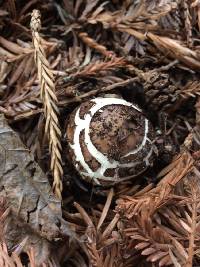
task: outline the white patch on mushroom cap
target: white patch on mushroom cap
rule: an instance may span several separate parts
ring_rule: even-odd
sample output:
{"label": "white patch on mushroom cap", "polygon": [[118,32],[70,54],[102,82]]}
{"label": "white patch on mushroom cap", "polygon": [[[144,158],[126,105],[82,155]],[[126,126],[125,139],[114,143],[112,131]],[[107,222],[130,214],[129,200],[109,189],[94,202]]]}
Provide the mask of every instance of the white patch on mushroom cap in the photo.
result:
{"label": "white patch on mushroom cap", "polygon": [[[77,111],[75,115],[75,126],[73,144],[70,145],[74,152],[76,162],[80,164],[84,170],[81,174],[83,176],[87,176],[94,180],[98,185],[99,183],[98,179],[109,180],[113,180],[113,177],[109,177],[104,175],[104,174],[107,169],[131,167],[137,166],[138,162],[121,163],[114,160],[110,161],[107,156],[102,153],[94,146],[92,142],[89,134],[90,128],[90,123],[94,114],[102,108],[109,105],[122,105],[134,108],[138,111],[141,112],[139,108],[131,103],[128,102],[123,99],[113,98],[96,98],[91,100],[95,105],[91,107],[87,114],[85,114],[84,119],[81,119],[79,114],[80,112],[80,107]],[[84,130],[85,132],[85,137],[84,142],[89,152],[92,156],[94,158],[100,163],[100,167],[95,171],[92,170],[85,161],[80,144],[80,133]],[[144,146],[148,140],[147,136],[148,132],[148,121],[149,120],[145,119],[145,125],[144,136],[142,141],[140,145],[135,149],[126,154],[123,158],[125,158],[130,155],[138,153]]]}

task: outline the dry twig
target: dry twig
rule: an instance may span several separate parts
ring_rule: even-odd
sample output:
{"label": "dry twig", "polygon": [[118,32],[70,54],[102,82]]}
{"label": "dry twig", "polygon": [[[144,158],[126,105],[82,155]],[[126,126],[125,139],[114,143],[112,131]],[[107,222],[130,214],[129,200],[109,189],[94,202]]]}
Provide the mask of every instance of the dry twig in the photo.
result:
{"label": "dry twig", "polygon": [[87,33],[83,32],[79,33],[78,35],[82,41],[90,47],[93,48],[105,56],[109,58],[115,55],[112,51],[108,51],[106,47],[97,43],[97,42],[90,37],[89,37]]}

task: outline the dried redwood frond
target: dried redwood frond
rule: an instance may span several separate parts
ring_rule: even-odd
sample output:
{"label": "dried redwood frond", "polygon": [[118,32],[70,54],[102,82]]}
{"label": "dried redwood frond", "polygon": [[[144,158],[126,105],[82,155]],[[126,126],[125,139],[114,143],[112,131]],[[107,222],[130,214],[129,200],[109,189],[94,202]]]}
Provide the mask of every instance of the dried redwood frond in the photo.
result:
{"label": "dried redwood frond", "polygon": [[131,261],[131,258],[127,259],[126,260],[125,253],[127,253],[123,251],[123,246],[120,245],[121,238],[118,229],[117,224],[119,220],[119,214],[112,215],[110,208],[114,193],[112,189],[111,189],[108,195],[105,205],[100,213],[94,210],[93,212],[93,216],[91,216],[77,203],[74,204],[80,215],[83,221],[86,226],[84,228],[79,226],[78,221],[76,223],[75,230],[81,234],[85,241],[83,247],[84,250],[89,260],[93,266],[102,267],[100,266],[110,267],[108,266],[117,267],[117,266],[124,267],[129,267],[135,261]]}
{"label": "dried redwood frond", "polygon": [[192,266],[193,262],[198,258],[198,250],[200,242],[197,228],[199,224],[199,218],[198,214],[200,211],[198,207],[200,207],[198,193],[200,186],[198,181],[199,171],[193,167],[194,161],[189,152],[184,152],[178,157],[166,168],[159,174],[164,177],[156,188],[137,193],[132,197],[125,196],[118,199],[116,209],[121,216],[125,235],[127,236],[126,245],[129,249],[135,249],[139,250],[141,254],[147,257],[146,260],[152,262],[158,262],[160,267],[177,262],[181,266]]}
{"label": "dried redwood frond", "polygon": [[[17,120],[32,116],[41,112],[36,103],[40,103],[39,97],[39,89],[37,85],[36,74],[36,69],[34,66],[34,50],[32,46],[29,42],[24,42],[21,40],[17,40],[18,43],[12,42],[1,37],[0,38],[0,55],[2,59],[0,62],[0,95],[4,100],[1,104],[1,112],[2,112],[11,119]],[[43,41],[45,49],[49,54],[50,50],[55,47],[55,43],[47,42]],[[12,93],[8,93],[13,86]]]}
{"label": "dried redwood frond", "polygon": [[181,89],[180,94],[184,99],[186,99],[190,97],[195,97],[200,95],[200,89],[198,81],[192,81],[190,82],[189,82]]}
{"label": "dried redwood frond", "polygon": [[44,111],[46,119],[45,132],[49,138],[49,148],[51,155],[51,169],[53,173],[54,180],[53,185],[53,189],[56,195],[61,199],[62,197],[61,193],[63,188],[62,185],[62,179],[63,171],[62,167],[61,150],[61,145],[60,141],[61,135],[61,131],[59,126],[58,117],[59,111],[57,105],[57,98],[55,92],[55,86],[54,77],[51,69],[50,68],[49,63],[46,58],[44,50],[41,44],[41,39],[39,33],[41,27],[40,14],[38,10],[34,10],[32,14],[31,26],[33,38],[33,41],[35,49],[35,60],[37,65],[38,71],[38,75],[41,89],[40,94],[44,107]]}
{"label": "dried redwood frond", "polygon": [[[1,243],[3,244],[0,244],[0,266],[3,267],[22,267],[26,266],[22,263],[22,261],[19,254],[15,252],[9,253],[7,247],[5,243]],[[33,248],[31,248],[29,252],[28,250],[28,258],[29,264],[27,261],[28,266],[33,267],[37,267],[38,265],[36,262]],[[44,267],[60,267],[60,265],[50,260],[49,260],[45,263],[43,263],[39,266]]]}
{"label": "dried redwood frond", "polygon": [[29,48],[22,47],[19,45],[6,39],[1,36],[0,39],[0,55],[6,59],[10,62],[12,62],[22,58],[29,54],[33,53],[33,48],[30,47],[30,44],[28,44]]}
{"label": "dried redwood frond", "polygon": [[77,72],[71,75],[72,79],[73,78],[88,76],[93,76],[99,74],[101,74],[101,72],[107,71],[121,67],[125,65],[126,64],[124,59],[122,58],[118,58],[114,57],[107,61],[98,61],[92,62],[83,68],[81,69]]}
{"label": "dried redwood frond", "polygon": [[172,58],[180,60],[180,62],[182,62],[192,69],[197,69],[197,71],[200,67],[199,60],[199,56],[198,52],[190,49],[186,47],[178,41],[167,37],[161,36],[156,35],[152,33],[148,33],[147,36],[155,45],[162,53],[166,53]]}
{"label": "dried redwood frond", "polygon": [[86,44],[90,47],[96,50],[101,53],[105,56],[109,58],[115,55],[114,54],[112,51],[108,51],[106,47],[97,43],[97,42],[90,37],[89,37],[87,33],[83,32],[82,32],[78,34],[79,38]]}
{"label": "dried redwood frond", "polygon": [[122,197],[117,200],[117,210],[120,212],[124,210],[126,211],[125,215],[128,219],[139,213],[144,208],[149,207],[149,212],[151,211],[152,215],[163,205],[168,202],[169,198],[171,198],[170,194],[173,190],[177,183],[189,173],[193,166],[194,161],[190,154],[186,152],[183,152],[175,158],[173,162],[168,166],[161,171],[158,177],[164,176],[160,182],[155,188],[147,187],[147,190],[143,189],[141,192],[136,193],[133,197],[127,196]]}

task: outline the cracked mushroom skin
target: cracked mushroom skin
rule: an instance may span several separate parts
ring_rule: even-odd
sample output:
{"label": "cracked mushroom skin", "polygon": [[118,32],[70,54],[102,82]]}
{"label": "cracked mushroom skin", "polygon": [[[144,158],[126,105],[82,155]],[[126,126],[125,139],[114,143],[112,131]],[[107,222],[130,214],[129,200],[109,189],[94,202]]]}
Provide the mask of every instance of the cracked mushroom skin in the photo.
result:
{"label": "cracked mushroom skin", "polygon": [[152,141],[154,138],[154,131],[152,125],[137,106],[120,98],[106,97],[99,97],[83,103],[70,114],[66,134],[69,146],[69,156],[76,169],[84,180],[91,182],[96,185],[112,185],[118,182],[123,181],[126,176],[136,176],[142,173],[152,163],[154,158]]}

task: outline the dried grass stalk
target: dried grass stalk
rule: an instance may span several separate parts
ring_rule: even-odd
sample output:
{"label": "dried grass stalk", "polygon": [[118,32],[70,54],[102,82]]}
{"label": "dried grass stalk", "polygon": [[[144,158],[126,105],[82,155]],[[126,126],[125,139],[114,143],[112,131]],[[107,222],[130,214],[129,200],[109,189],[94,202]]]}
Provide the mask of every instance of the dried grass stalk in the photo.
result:
{"label": "dried grass stalk", "polygon": [[60,145],[61,132],[59,126],[58,117],[59,111],[57,105],[58,101],[55,92],[55,85],[54,80],[53,73],[47,60],[45,56],[45,52],[42,46],[41,42],[41,38],[39,34],[40,28],[41,28],[40,13],[38,10],[33,10],[32,14],[31,23],[31,27],[34,47],[35,49],[35,60],[38,70],[38,74],[39,82],[41,87],[40,91],[40,95],[44,106],[44,112],[46,119],[45,132],[49,138],[49,148],[51,155],[51,169],[53,174],[54,180],[53,185],[53,189],[56,195],[61,199],[62,185],[62,179],[63,171],[61,161],[61,143]]}

